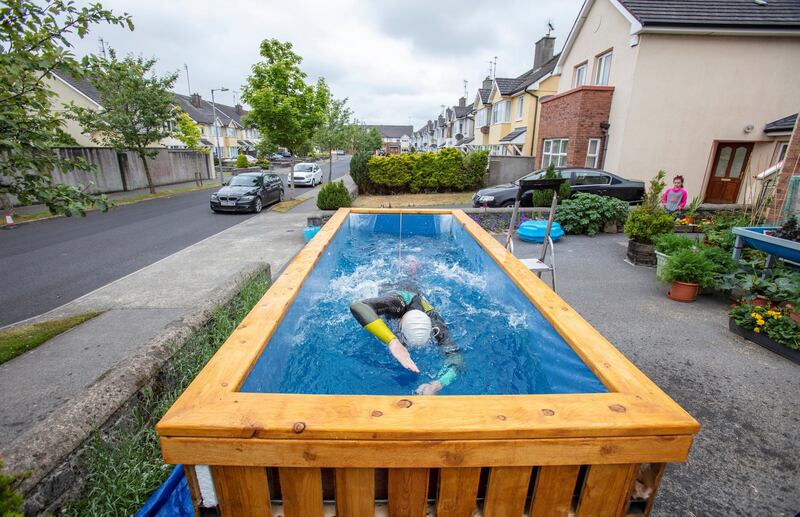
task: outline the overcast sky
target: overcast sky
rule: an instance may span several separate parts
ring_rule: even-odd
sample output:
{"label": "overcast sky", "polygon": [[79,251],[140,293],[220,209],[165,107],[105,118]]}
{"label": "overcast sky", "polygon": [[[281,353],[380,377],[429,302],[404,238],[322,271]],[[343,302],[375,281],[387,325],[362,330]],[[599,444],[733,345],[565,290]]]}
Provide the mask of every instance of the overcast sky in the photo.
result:
{"label": "overcast sky", "polygon": [[473,100],[481,80],[488,74],[489,62],[497,55],[497,77],[516,77],[532,66],[534,43],[545,33],[548,20],[555,26],[556,52],[561,49],[583,0],[507,0],[501,3],[445,0],[406,0],[399,2],[343,0],[234,0],[224,2],[205,0],[102,0],[103,5],[119,13],[126,11],[134,18],[135,32],[104,26],[94,27],[86,39],[75,44],[79,54],[99,52],[101,37],[121,54],[132,53],[157,58],[159,72],[179,70],[181,74],[174,88],[179,93],[190,93],[183,64],[188,65],[192,91],[210,99],[210,89],[225,86],[232,91],[215,94],[217,101],[232,104],[258,55],[260,41],[269,38],[291,41],[303,59],[302,67],[312,81],[323,75],[337,98],[347,97],[357,119],[374,124],[413,124],[415,129],[441,112],[441,105],[455,105],[464,90],[463,80],[468,80],[468,103]]}

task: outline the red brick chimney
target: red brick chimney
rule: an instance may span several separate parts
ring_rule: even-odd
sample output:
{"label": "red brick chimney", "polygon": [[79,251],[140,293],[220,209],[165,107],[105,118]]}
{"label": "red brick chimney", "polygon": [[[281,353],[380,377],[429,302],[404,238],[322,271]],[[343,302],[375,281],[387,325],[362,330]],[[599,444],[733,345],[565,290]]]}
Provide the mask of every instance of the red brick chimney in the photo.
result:
{"label": "red brick chimney", "polygon": [[202,107],[201,106],[202,100],[200,94],[196,93],[192,93],[194,94],[191,94],[191,99],[190,101],[192,105],[198,108]]}
{"label": "red brick chimney", "polygon": [[235,111],[238,115],[242,115],[244,111],[242,105],[240,104],[236,104],[235,107]]}

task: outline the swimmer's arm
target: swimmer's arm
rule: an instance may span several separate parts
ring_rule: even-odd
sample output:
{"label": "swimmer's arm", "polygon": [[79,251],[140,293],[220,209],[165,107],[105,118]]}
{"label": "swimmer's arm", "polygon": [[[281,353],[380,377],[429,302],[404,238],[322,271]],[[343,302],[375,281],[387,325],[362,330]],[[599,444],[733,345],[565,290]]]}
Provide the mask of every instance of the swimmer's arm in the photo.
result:
{"label": "swimmer's arm", "polygon": [[393,340],[397,338],[382,319],[378,316],[381,314],[396,314],[402,311],[404,306],[404,302],[401,297],[395,294],[358,301],[351,304],[350,309],[352,314],[362,327],[373,335],[385,344],[389,344]]}

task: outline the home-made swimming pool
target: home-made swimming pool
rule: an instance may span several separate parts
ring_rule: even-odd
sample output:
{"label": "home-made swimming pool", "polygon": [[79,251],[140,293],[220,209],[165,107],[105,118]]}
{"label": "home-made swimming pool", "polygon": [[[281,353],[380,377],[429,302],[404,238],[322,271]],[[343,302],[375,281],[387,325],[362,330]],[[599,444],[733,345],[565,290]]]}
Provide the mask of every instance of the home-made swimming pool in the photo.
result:
{"label": "home-made swimming pool", "polygon": [[[350,303],[398,289],[419,290],[444,318],[456,344],[461,348],[465,366],[457,379],[439,394],[444,395],[606,393],[606,388],[499,266],[451,214],[351,214],[344,222],[302,286],[283,319],[240,388],[239,392],[371,395],[411,395],[420,384],[435,379],[442,367],[444,356],[434,341],[410,351],[421,373],[417,374],[403,369],[389,353],[387,347],[362,328],[350,314]],[[388,320],[391,329],[397,332],[396,321]]]}

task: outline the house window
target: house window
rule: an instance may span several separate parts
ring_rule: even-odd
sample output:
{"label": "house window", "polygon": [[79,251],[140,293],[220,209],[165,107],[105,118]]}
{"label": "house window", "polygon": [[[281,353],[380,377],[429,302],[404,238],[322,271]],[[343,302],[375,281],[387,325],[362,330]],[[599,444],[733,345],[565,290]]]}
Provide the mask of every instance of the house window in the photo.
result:
{"label": "house window", "polygon": [[789,142],[779,142],[777,146],[775,154],[772,162],[773,166],[784,159],[788,148]]}
{"label": "house window", "polygon": [[493,106],[492,113],[492,124],[505,123],[510,121],[509,118],[509,101],[505,100],[498,103]]}
{"label": "house window", "polygon": [[477,124],[478,127],[482,127],[486,126],[487,118],[487,112],[486,108],[482,108],[477,112],[477,116],[476,120]]}
{"label": "house window", "polygon": [[238,148],[233,146],[232,146],[230,147],[229,148],[229,156],[230,158],[234,158],[238,156],[239,152]]}
{"label": "house window", "polygon": [[217,129],[217,126],[207,126],[206,129],[209,136],[216,136],[215,129]]}
{"label": "house window", "polygon": [[598,168],[599,158],[600,143],[600,139],[596,138],[592,138],[588,140],[588,145],[587,154],[585,162],[585,167],[594,168]]}
{"label": "house window", "polygon": [[597,58],[596,75],[595,85],[609,85],[609,80],[610,68],[612,60],[612,52],[607,52]]}
{"label": "house window", "polygon": [[541,167],[549,167],[550,164],[554,164],[557,167],[561,167],[566,163],[568,139],[548,139],[543,142],[542,162]]}
{"label": "house window", "polygon": [[516,120],[521,120],[523,116],[524,99],[524,95],[522,95],[518,97],[517,101],[517,105]]}
{"label": "house window", "polygon": [[574,70],[574,74],[573,87],[578,87],[583,86],[586,82],[587,63],[584,62],[580,65],[576,66]]}
{"label": "house window", "polygon": [[236,129],[234,128],[228,127],[226,131],[227,136],[230,137],[236,137]]}

